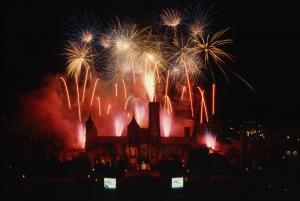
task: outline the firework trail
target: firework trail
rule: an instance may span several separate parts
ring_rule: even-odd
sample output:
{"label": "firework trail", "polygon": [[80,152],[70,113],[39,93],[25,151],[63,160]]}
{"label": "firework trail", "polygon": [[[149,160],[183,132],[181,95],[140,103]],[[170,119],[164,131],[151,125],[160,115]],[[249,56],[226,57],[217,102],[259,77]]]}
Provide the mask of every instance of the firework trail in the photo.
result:
{"label": "firework trail", "polygon": [[182,86],[181,98],[181,102],[183,100],[185,92],[186,92],[186,86]]}
{"label": "firework trail", "polygon": [[101,100],[99,96],[97,98],[98,104],[98,108],[99,116],[103,115],[102,114],[101,109]]}
{"label": "firework trail", "polygon": [[193,103],[192,98],[192,91],[189,77],[189,73],[188,72],[186,63],[184,61],[184,65],[187,81],[189,94],[190,104],[191,112],[191,116],[194,117]]}
{"label": "firework trail", "polygon": [[215,90],[216,86],[215,83],[213,83],[212,88],[212,115],[216,114],[215,113],[215,98],[216,88]]}
{"label": "firework trail", "polygon": [[[192,19],[183,24],[183,19],[186,19],[184,12],[173,9],[162,10],[160,17],[163,25],[167,26],[164,34],[154,26],[140,27],[131,22],[117,20],[108,24],[107,29],[102,30],[86,29],[81,29],[76,38],[68,41],[65,50],[67,61],[66,75],[75,79],[75,83],[77,99],[78,119],[82,123],[82,114],[86,114],[85,99],[90,98],[90,112],[100,116],[104,114],[100,119],[110,124],[111,132],[118,136],[122,136],[127,120],[134,114],[139,125],[144,126],[146,114],[148,110],[146,102],[159,101],[162,106],[160,113],[161,128],[165,137],[172,135],[172,123],[177,121],[175,114],[180,115],[180,119],[189,120],[195,116],[193,98],[195,92],[199,91],[201,97],[200,108],[200,124],[205,123],[209,121],[204,89],[197,87],[199,79],[204,77],[209,66],[213,78],[213,66],[219,68],[227,79],[224,69],[225,60],[233,60],[233,56],[222,49],[224,46],[233,43],[231,39],[222,39],[227,29],[212,34],[208,28],[208,17],[206,13],[193,15]],[[185,106],[188,114],[178,112],[182,109],[173,108],[171,100],[180,105],[185,98],[189,103]],[[216,86],[213,79],[211,113],[215,116],[216,92]],[[65,87],[69,110],[72,109],[69,91],[65,78],[60,77]],[[94,98],[96,98],[97,106],[93,107]],[[101,91],[101,101],[96,89]],[[88,79],[95,80],[93,86]],[[182,33],[178,26],[183,26]],[[96,86],[101,80],[101,86]],[[85,78],[81,74],[85,71]]]}
{"label": "firework trail", "polygon": [[127,92],[126,85],[124,79],[122,79],[123,86],[124,94],[124,98],[126,101],[127,97]]}
{"label": "firework trail", "polygon": [[204,92],[206,92],[199,87],[196,88],[199,90],[201,97],[201,102],[200,106],[201,104],[200,108],[201,106],[200,111],[200,124],[204,123],[203,122],[203,111],[205,112],[206,122],[208,123],[209,120],[208,115],[207,109],[205,101]]}
{"label": "firework trail", "polygon": [[67,100],[69,109],[72,109],[71,106],[69,92],[65,79],[62,77],[59,78],[62,80],[62,81],[64,85],[67,97]]}
{"label": "firework trail", "polygon": [[91,99],[90,106],[91,108],[93,103],[95,91],[97,84],[99,80],[99,79],[98,77],[95,81],[93,88]]}
{"label": "firework trail", "polygon": [[117,98],[118,94],[118,85],[119,84],[115,83],[115,95]]}
{"label": "firework trail", "polygon": [[78,79],[76,75],[75,77],[75,81],[77,96],[77,100],[78,114],[79,121],[81,124],[81,109],[80,103],[80,99],[79,95],[80,97],[79,90]]}
{"label": "firework trail", "polygon": [[128,104],[131,97],[132,96],[128,96],[128,97],[125,102],[124,109],[126,112]]}
{"label": "firework trail", "polygon": [[91,67],[87,67],[86,70],[85,78],[84,81],[84,85],[82,95],[82,102],[81,100],[82,104],[84,102],[86,87],[87,79],[89,71],[89,68]]}
{"label": "firework trail", "polygon": [[110,112],[112,107],[110,103],[107,107],[107,111],[106,114],[108,115]]}

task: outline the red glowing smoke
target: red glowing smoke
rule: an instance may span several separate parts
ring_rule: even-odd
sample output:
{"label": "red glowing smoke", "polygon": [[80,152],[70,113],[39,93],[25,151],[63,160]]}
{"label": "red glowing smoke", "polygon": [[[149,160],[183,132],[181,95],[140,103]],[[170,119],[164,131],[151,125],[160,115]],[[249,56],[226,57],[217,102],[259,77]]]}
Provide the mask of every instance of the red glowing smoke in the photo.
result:
{"label": "red glowing smoke", "polygon": [[35,134],[46,137],[47,136],[54,136],[64,142],[65,147],[71,147],[73,148],[78,147],[79,142],[78,141],[76,133],[77,133],[77,127],[76,122],[70,121],[72,113],[69,113],[65,102],[62,101],[67,100],[62,98],[58,92],[57,77],[50,75],[45,78],[41,87],[37,90],[25,95],[21,97],[22,110],[21,117],[21,121],[26,128],[33,134]]}

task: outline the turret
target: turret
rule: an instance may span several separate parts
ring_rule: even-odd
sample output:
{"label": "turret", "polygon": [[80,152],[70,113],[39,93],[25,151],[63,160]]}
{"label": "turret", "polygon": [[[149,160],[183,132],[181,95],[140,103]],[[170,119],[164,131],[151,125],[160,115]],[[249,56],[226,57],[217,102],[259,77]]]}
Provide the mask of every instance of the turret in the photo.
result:
{"label": "turret", "polygon": [[149,132],[150,144],[154,145],[160,143],[160,117],[159,119],[160,111],[160,103],[158,102],[149,102]]}
{"label": "turret", "polygon": [[93,143],[97,137],[97,130],[92,119],[90,115],[89,116],[85,124],[86,124],[86,145],[85,147],[87,151],[90,149],[93,144]]}
{"label": "turret", "polygon": [[133,146],[137,145],[139,138],[138,140],[139,130],[140,128],[134,116],[134,114],[131,121],[128,125],[127,128],[127,134],[129,141],[129,145]]}

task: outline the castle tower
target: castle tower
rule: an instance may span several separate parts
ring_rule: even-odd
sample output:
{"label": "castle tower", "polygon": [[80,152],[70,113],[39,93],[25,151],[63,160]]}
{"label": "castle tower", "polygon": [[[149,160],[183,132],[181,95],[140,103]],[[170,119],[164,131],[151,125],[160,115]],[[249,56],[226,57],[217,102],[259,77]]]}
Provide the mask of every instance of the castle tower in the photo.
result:
{"label": "castle tower", "polygon": [[156,145],[160,143],[160,117],[159,119],[160,111],[160,103],[158,102],[149,102],[149,138],[150,142],[148,142],[152,145]]}
{"label": "castle tower", "polygon": [[97,130],[92,119],[90,115],[89,116],[85,124],[86,124],[86,143],[85,147],[86,151],[92,150],[91,149],[97,137]]}
{"label": "castle tower", "polygon": [[131,121],[128,125],[127,128],[127,134],[129,142],[129,146],[135,146],[137,145],[139,140],[138,138],[139,134],[139,130],[140,128],[134,116],[134,114]]}

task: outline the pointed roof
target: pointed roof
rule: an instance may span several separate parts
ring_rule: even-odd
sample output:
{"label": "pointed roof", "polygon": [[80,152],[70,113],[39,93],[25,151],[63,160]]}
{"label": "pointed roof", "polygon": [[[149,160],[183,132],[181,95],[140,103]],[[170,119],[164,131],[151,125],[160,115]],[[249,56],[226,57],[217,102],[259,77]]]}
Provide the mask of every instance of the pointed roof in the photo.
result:
{"label": "pointed roof", "polygon": [[90,114],[88,117],[88,118],[85,123],[87,127],[87,125],[92,125],[93,127],[94,123],[92,119]]}
{"label": "pointed roof", "polygon": [[136,120],[134,114],[133,115],[131,122],[127,125],[130,127],[139,127],[139,125]]}

